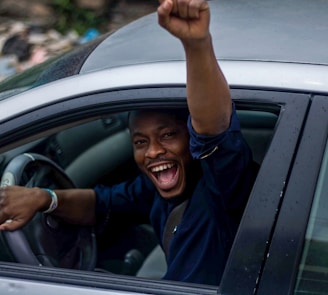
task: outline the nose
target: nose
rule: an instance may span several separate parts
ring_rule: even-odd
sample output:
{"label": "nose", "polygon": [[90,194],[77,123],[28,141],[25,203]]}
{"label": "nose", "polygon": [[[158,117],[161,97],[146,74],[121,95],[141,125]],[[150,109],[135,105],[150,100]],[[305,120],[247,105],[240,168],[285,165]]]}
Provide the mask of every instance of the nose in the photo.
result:
{"label": "nose", "polygon": [[146,151],[146,152],[145,156],[149,158],[156,158],[160,155],[164,154],[166,151],[162,144],[156,140],[152,140],[154,141],[151,141]]}

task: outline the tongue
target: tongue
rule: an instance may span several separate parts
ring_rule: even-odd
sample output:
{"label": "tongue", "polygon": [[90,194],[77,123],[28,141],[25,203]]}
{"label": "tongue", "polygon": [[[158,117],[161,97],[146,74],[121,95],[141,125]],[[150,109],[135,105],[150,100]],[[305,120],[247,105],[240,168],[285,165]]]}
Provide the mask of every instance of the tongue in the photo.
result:
{"label": "tongue", "polygon": [[163,171],[158,173],[157,178],[159,182],[163,183],[167,183],[173,180],[174,177],[176,173],[176,168],[170,168],[172,169],[167,169]]}

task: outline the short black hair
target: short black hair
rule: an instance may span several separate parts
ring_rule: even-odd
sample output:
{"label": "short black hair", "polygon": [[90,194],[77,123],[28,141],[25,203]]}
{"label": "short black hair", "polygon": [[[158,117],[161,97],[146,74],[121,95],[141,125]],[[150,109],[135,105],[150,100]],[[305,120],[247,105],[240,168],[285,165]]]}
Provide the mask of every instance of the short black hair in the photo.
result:
{"label": "short black hair", "polygon": [[185,123],[187,123],[188,115],[189,117],[189,112],[187,108],[166,108],[152,109],[148,108],[150,109],[142,109],[130,111],[128,114],[128,126],[130,126],[130,121],[132,117],[135,117],[140,115],[145,114],[148,112],[156,112],[160,114],[167,114],[175,116],[176,120],[181,121],[182,121]]}

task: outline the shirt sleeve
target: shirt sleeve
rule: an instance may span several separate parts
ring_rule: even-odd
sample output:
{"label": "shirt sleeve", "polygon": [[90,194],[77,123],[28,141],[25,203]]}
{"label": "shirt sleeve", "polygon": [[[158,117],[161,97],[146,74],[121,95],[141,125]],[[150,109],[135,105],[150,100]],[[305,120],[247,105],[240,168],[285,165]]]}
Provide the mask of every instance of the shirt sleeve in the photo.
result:
{"label": "shirt sleeve", "polygon": [[206,187],[211,192],[212,204],[219,207],[218,210],[223,210],[230,215],[237,214],[239,218],[248,198],[254,179],[254,174],[252,153],[241,132],[239,120],[236,113],[234,104],[229,128],[221,134],[210,136],[197,134],[192,127],[190,117],[188,120],[188,127],[190,134],[190,150],[193,158],[200,160]]}
{"label": "shirt sleeve", "polygon": [[93,188],[96,194],[96,204],[95,208],[97,220],[97,229],[101,232],[107,224],[110,218],[112,212],[119,213],[138,213],[148,217],[153,200],[155,188],[152,184],[144,175],[141,175],[132,180],[124,182],[110,187],[102,185],[98,185]]}
{"label": "shirt sleeve", "polygon": [[229,128],[224,132],[217,135],[211,136],[197,134],[194,130],[191,122],[191,118],[189,115],[188,122],[188,128],[190,135],[190,150],[192,155],[194,159],[203,159],[210,155],[218,149],[220,145],[227,141],[228,134],[232,132],[240,132],[240,125],[239,120],[236,114],[235,106],[233,103],[233,109],[231,117],[230,124]]}

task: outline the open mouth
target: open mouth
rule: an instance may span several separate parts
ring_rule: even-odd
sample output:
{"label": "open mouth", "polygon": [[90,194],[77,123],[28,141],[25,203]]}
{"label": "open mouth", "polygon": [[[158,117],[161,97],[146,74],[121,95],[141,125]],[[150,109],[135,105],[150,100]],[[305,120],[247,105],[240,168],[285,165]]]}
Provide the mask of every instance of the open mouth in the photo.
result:
{"label": "open mouth", "polygon": [[162,164],[152,167],[150,170],[154,180],[159,188],[163,190],[167,190],[172,188],[177,184],[178,169],[177,165],[174,163],[164,163],[166,164]]}

